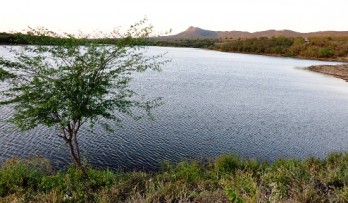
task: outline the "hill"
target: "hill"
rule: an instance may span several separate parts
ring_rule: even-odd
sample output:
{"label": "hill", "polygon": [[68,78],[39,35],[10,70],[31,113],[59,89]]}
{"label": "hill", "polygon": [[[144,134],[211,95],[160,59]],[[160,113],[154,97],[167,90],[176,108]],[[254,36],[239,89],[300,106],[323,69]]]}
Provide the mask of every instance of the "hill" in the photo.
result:
{"label": "hill", "polygon": [[234,31],[215,31],[207,30],[197,27],[190,26],[189,28],[184,31],[177,34],[165,37],[165,38],[170,39],[204,39],[233,38],[243,38],[276,37],[280,36],[291,37],[303,37],[324,36],[348,36],[348,31],[324,31],[305,33],[298,32],[290,30],[269,30],[257,32]]}

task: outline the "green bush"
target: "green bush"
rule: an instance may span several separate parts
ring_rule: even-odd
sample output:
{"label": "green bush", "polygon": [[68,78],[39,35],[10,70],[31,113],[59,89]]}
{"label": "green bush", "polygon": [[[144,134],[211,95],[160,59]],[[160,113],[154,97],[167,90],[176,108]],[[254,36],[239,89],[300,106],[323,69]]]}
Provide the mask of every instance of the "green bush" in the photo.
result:
{"label": "green bush", "polygon": [[233,172],[240,167],[241,163],[240,159],[237,156],[233,155],[220,155],[215,161],[215,169],[217,172],[228,173]]}
{"label": "green bush", "polygon": [[318,52],[318,57],[323,58],[328,58],[333,56],[334,54],[333,49],[330,47],[323,47],[325,48],[320,48]]}
{"label": "green bush", "polygon": [[184,181],[189,183],[193,183],[204,178],[204,173],[199,163],[197,162],[189,162],[183,161],[185,162],[181,162],[176,166],[175,171],[175,173],[173,177],[178,180]]}
{"label": "green bush", "polygon": [[4,196],[13,193],[24,191],[28,189],[36,190],[39,186],[42,178],[50,174],[51,170],[51,167],[48,161],[43,159],[37,158],[30,159],[26,160],[16,159],[18,158],[14,158],[7,161],[1,165],[0,170],[0,196]]}

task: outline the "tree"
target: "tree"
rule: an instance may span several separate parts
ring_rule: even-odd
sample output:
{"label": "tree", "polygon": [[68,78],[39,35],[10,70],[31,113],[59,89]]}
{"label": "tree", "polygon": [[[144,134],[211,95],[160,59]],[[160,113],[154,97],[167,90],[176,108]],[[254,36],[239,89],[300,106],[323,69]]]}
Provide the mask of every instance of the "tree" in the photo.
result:
{"label": "tree", "polygon": [[69,149],[74,164],[85,172],[81,160],[80,149],[78,141],[79,130],[86,122],[92,127],[97,123],[109,130],[113,128],[103,121],[112,120],[118,125],[121,121],[119,114],[125,114],[136,119],[140,117],[133,112],[136,107],[144,110],[142,115],[150,115],[150,110],[161,102],[157,99],[146,101],[139,99],[129,85],[133,73],[146,71],[150,69],[159,71],[161,65],[166,62],[161,55],[149,56],[145,54],[144,46],[138,46],[145,43],[152,28],[145,25],[145,20],[139,23],[134,25],[124,34],[115,31],[103,38],[93,39],[89,36],[75,36],[67,34],[61,35],[45,29],[31,29],[27,35],[21,35],[26,42],[30,42],[31,46],[18,46],[7,49],[13,53],[13,57],[0,57],[0,82],[5,83],[6,88],[1,90],[0,105],[12,105],[16,111],[10,121],[17,125],[20,129],[25,130],[31,129],[39,125],[44,125],[48,127],[56,127],[59,132],[59,136],[65,141]]}

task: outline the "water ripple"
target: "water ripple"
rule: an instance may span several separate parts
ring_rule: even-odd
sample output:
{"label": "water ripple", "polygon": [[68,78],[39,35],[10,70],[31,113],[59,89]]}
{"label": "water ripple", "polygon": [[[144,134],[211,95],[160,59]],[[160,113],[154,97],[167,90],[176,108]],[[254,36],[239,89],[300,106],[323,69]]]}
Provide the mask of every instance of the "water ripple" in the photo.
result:
{"label": "water ripple", "polygon": [[[261,160],[273,160],[279,157],[288,157],[303,158],[309,156],[324,157],[330,152],[347,150],[348,136],[347,138],[348,127],[345,122],[348,118],[348,90],[348,86],[344,81],[305,71],[300,68],[325,62],[313,61],[205,51],[194,49],[170,48],[161,48],[151,47],[148,54],[168,52],[167,56],[173,60],[161,72],[149,72],[136,76],[132,84],[133,88],[149,98],[163,97],[164,105],[154,110],[155,120],[151,121],[144,119],[137,122],[123,116],[123,127],[111,133],[99,127],[90,132],[86,126],[79,134],[82,154],[94,167],[123,168],[127,170],[152,170],[158,168],[161,162],[167,160],[175,162],[187,159],[203,159],[217,156],[224,153],[236,153],[243,157],[254,158]],[[0,162],[14,156],[27,157],[35,154],[51,159],[55,167],[65,167],[72,162],[65,143],[57,135],[57,131],[40,126],[27,132],[21,132],[8,123],[0,122]],[[11,108],[0,107],[1,121],[10,117],[14,113]],[[0,47],[0,53],[5,51]]]}

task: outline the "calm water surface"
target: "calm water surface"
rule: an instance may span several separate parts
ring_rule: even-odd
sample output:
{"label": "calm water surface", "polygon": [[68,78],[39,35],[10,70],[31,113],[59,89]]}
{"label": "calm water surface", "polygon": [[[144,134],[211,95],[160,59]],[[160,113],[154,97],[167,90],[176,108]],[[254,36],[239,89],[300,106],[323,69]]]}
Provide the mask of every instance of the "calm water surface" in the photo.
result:
{"label": "calm water surface", "polygon": [[[117,129],[114,133],[108,133],[98,127],[91,132],[85,129],[81,132],[80,142],[84,156],[93,166],[116,168],[122,167],[129,170],[140,169],[156,169],[161,161],[169,160],[174,162],[185,159],[201,159],[215,157],[224,153],[235,153],[245,158],[254,158],[272,161],[279,157],[304,158],[310,156],[323,157],[331,152],[348,150],[348,84],[342,80],[307,71],[302,68],[312,65],[333,63],[316,61],[219,52],[185,48],[164,48],[152,47],[148,49],[149,54],[168,52],[166,56],[173,61],[164,67],[162,72],[149,72],[136,76],[131,85],[140,93],[149,98],[162,97],[165,104],[154,110],[155,121],[144,120],[133,121],[125,117],[122,128]],[[64,166],[70,163],[70,156],[64,143],[57,135],[56,129],[37,128],[28,132],[20,132],[8,123],[0,122],[0,162],[14,156],[26,157],[37,154],[50,159],[57,166]],[[0,107],[1,120],[9,117],[12,111],[8,108]],[[0,47],[0,55],[8,54],[4,48]]]}

